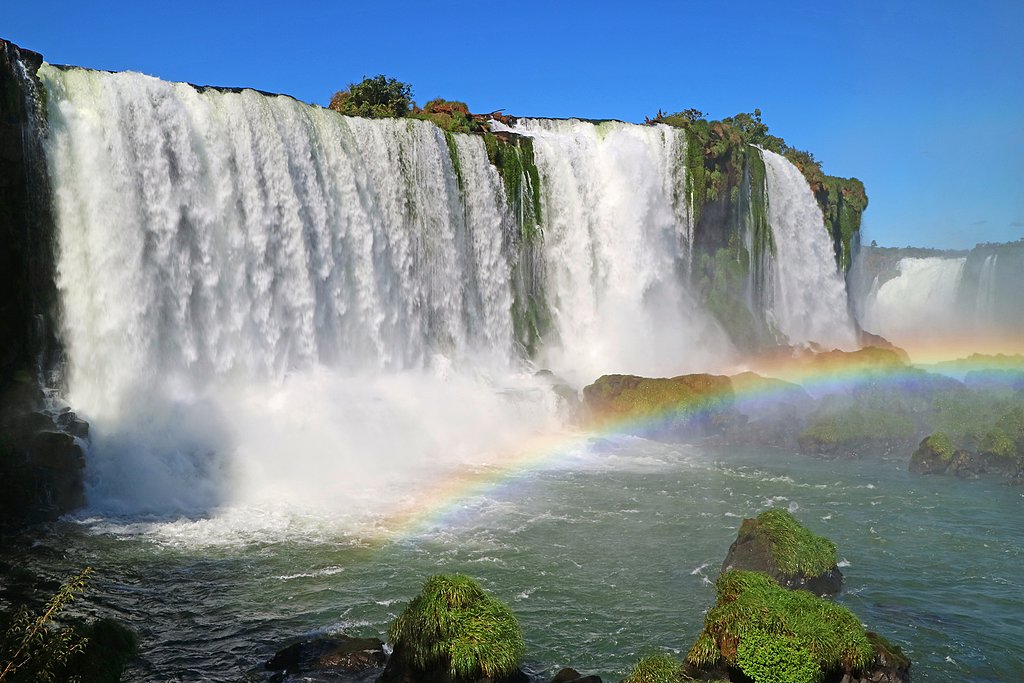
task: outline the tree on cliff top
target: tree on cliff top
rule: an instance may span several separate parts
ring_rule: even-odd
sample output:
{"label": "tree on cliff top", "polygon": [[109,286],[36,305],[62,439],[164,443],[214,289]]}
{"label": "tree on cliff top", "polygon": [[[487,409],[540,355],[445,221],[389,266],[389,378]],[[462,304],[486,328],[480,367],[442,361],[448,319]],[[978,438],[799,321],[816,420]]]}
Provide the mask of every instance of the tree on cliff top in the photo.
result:
{"label": "tree on cliff top", "polygon": [[381,74],[376,76],[365,78],[358,84],[350,84],[346,90],[335,93],[328,107],[345,115],[375,118],[392,117],[403,117],[409,112],[412,105],[412,91],[410,85]]}

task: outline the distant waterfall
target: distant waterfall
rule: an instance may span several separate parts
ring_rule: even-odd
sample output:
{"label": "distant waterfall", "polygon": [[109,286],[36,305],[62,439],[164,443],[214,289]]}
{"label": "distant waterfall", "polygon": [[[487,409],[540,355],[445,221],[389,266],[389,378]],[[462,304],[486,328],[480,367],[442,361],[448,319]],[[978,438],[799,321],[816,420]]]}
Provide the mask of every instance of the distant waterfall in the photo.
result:
{"label": "distant waterfall", "polygon": [[984,260],[980,272],[975,301],[976,322],[980,325],[991,325],[996,322],[997,306],[997,283],[996,278],[998,259],[998,254],[988,254]]}
{"label": "distant waterfall", "polygon": [[816,342],[828,346],[851,348],[856,347],[856,336],[853,322],[848,310],[845,283],[837,268],[830,239],[824,225],[822,213],[804,177],[794,165],[782,156],[763,149],[769,197],[769,219],[776,246],[776,257],[774,261],[774,288],[768,313],[779,331],[792,343]]}
{"label": "distant waterfall", "polygon": [[615,122],[596,124],[574,120],[522,120],[511,130],[532,138],[543,189],[544,213],[544,245],[547,275],[546,289],[556,328],[557,344],[544,349],[549,363],[558,368],[570,368],[579,378],[611,372],[662,375],[705,369],[729,356],[731,344],[709,314],[693,298],[686,285],[693,232],[689,207],[683,194],[685,134],[667,126],[639,126]]}
{"label": "distant waterfall", "polygon": [[913,348],[922,337],[942,338],[954,334],[963,324],[957,305],[957,295],[966,262],[965,258],[928,257],[924,258],[904,258],[897,263],[898,275],[879,285],[877,281],[863,306],[863,325],[866,330],[882,335],[898,345]]}

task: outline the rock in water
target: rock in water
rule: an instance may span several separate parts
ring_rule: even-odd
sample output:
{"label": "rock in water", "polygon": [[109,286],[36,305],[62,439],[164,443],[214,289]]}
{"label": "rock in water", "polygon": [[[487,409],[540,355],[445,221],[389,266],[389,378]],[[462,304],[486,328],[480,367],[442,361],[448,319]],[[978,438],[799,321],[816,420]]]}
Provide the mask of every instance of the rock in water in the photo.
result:
{"label": "rock in water", "polygon": [[797,522],[788,512],[771,508],[755,518],[744,520],[736,540],[731,546],[722,567],[722,573],[735,569],[764,572],[783,587],[805,590],[820,596],[831,596],[839,593],[842,587],[843,576],[837,565],[835,546],[827,539],[815,535]]}

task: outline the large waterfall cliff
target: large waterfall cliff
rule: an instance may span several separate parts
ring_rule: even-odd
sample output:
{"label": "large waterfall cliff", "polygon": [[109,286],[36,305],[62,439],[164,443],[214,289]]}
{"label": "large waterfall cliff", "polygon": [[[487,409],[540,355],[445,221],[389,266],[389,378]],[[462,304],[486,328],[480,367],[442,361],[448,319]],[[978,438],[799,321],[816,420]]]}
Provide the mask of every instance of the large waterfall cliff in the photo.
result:
{"label": "large waterfall cliff", "polygon": [[134,73],[110,73],[42,64],[36,86],[47,106],[37,137],[44,150],[57,232],[53,258],[62,350],[61,396],[92,421],[91,501],[121,509],[206,508],[242,498],[260,501],[272,481],[277,496],[296,467],[283,468],[280,452],[297,449],[306,464],[353,480],[352,497],[360,492],[355,471],[391,472],[400,486],[422,464],[475,462],[557,418],[557,397],[533,372],[545,367],[578,386],[605,372],[669,375],[724,367],[744,352],[775,344],[854,346],[856,338],[833,236],[805,176],[783,156],[745,144],[737,149],[742,163],[714,199],[697,198],[701,151],[679,127],[523,119],[481,135],[444,132],[425,120],[351,118],[283,96],[171,83]]}

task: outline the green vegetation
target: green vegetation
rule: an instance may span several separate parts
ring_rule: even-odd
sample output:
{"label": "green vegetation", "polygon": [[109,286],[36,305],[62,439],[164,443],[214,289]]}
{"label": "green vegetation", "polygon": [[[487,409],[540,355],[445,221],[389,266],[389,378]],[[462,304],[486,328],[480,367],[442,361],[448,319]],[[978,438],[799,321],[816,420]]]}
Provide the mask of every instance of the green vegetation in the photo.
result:
{"label": "green vegetation", "polygon": [[688,109],[676,114],[665,115],[660,112],[652,121],[685,129],[687,137],[687,190],[693,209],[694,220],[697,224],[704,208],[724,196],[735,202],[736,193],[732,191],[746,179],[754,193],[751,197],[756,238],[758,222],[765,212],[756,195],[760,184],[754,158],[761,156],[750,149],[751,145],[770,150],[784,156],[802,171],[822,210],[825,224],[835,244],[837,262],[846,270],[851,266],[852,245],[860,229],[862,212],[867,208],[868,199],[862,182],[855,178],[843,178],[826,175],[812,153],[792,148],[780,137],[770,134],[759,109],[717,121],[708,121],[704,113],[694,109]]}
{"label": "green vegetation", "polygon": [[509,203],[520,229],[520,239],[527,242],[540,238],[540,227],[542,203],[540,177],[535,161],[532,139],[515,135],[511,136],[486,133],[484,139],[488,159],[498,170],[503,182]]}
{"label": "green vegetation", "polygon": [[70,626],[57,627],[54,622],[60,614],[84,589],[92,570],[87,568],[62,586],[49,601],[41,614],[35,616],[24,606],[14,613],[7,626],[0,641],[0,680],[8,683],[40,681],[47,682],[68,679],[60,676],[70,658],[84,651],[88,640]]}
{"label": "green vegetation", "polygon": [[369,77],[356,84],[350,84],[346,90],[335,93],[330,102],[329,108],[346,115],[375,118],[402,117],[408,114],[412,105],[412,94],[410,85],[381,74],[373,77]]}
{"label": "green vegetation", "polygon": [[739,532],[741,536],[747,533],[756,536],[761,536],[768,544],[771,550],[771,555],[777,567],[784,573],[793,574],[801,573],[810,576],[823,574],[836,566],[837,559],[835,546],[829,539],[813,534],[810,530],[803,526],[787,511],[780,509],[770,509],[763,512],[754,519],[744,521]]}
{"label": "green vegetation", "polygon": [[798,435],[798,442],[802,450],[819,453],[831,453],[841,448],[850,451],[856,451],[864,447],[879,448],[891,448],[901,446],[911,442],[917,434],[917,426],[912,416],[908,415],[903,405],[893,404],[888,408],[869,404],[864,406],[852,405],[816,418],[809,427]]}
{"label": "green vegetation", "polygon": [[[781,587],[766,575],[758,572],[730,571],[721,575],[716,583],[717,602],[706,616],[704,627],[686,658],[694,667],[707,668],[723,662],[739,669],[758,683],[773,681],[812,682],[820,680],[824,673],[835,671],[860,671],[872,663],[876,651],[856,616],[846,608],[803,591],[792,591]],[[810,662],[816,670],[812,672]]]}
{"label": "green vegetation", "polygon": [[716,408],[732,400],[732,385],[728,377],[703,374],[694,374],[670,378],[646,378],[629,375],[606,375],[599,378],[592,384],[584,388],[583,393],[586,405],[597,417],[626,418],[675,414],[692,414],[702,410]]}
{"label": "green vegetation", "polygon": [[482,677],[499,678],[512,674],[517,668],[524,649],[523,636],[517,621],[507,606],[486,593],[476,581],[464,575],[433,575],[425,583],[421,592],[390,626],[388,635],[397,652],[400,648],[412,666],[421,671],[445,669],[454,680],[474,680]]}
{"label": "green vegetation", "polygon": [[753,628],[736,646],[736,665],[745,674],[758,683],[814,683],[820,678],[821,668],[809,650],[791,637],[780,637]]}
{"label": "green vegetation", "polygon": [[439,98],[428,101],[422,109],[415,107],[408,117],[430,121],[446,132],[452,133],[456,132],[463,133],[479,132],[483,130],[481,124],[472,118],[466,103],[457,101],[451,101]]}
{"label": "green vegetation", "polygon": [[667,654],[655,654],[642,657],[634,666],[629,674],[621,683],[680,683],[691,679],[685,675],[682,664],[673,657]]}

